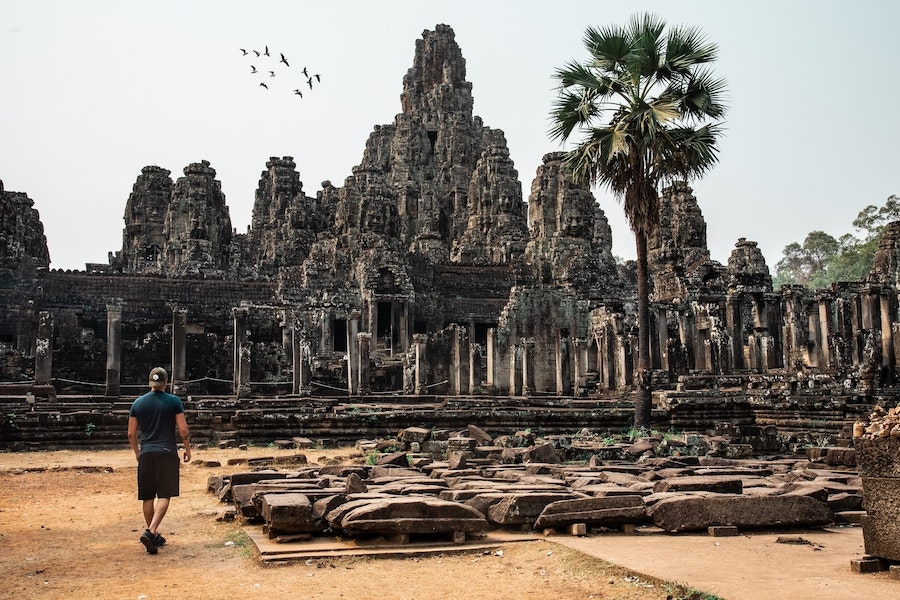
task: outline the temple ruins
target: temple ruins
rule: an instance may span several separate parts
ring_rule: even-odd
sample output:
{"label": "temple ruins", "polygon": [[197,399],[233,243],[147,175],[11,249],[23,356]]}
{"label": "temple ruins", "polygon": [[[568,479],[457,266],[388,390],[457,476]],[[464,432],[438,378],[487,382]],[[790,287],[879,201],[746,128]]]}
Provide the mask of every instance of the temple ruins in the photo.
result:
{"label": "temple ruins", "polygon": [[[473,87],[451,27],[439,25],[416,41],[412,66],[402,80],[401,113],[371,131],[359,162],[339,188],[327,180],[309,196],[292,156],[270,157],[262,170],[247,233],[235,232],[214,166],[202,159],[175,175],[160,166],[143,166],[125,203],[122,247],[83,271],[53,270],[38,211],[25,193],[0,189],[0,394],[3,447],[84,443],[86,423],[96,443],[122,443],[127,403],[143,390],[150,366],[166,366],[200,433],[213,441],[231,435],[252,443],[297,436],[347,441],[428,423],[449,430],[473,421],[501,432],[536,426],[547,432],[621,431],[631,424],[632,365],[637,351],[635,269],[613,258],[610,225],[588,187],[572,183],[560,153],[548,153],[534,175],[527,199],[503,134],[474,114]],[[773,288],[768,266],[755,242],[740,238],[725,265],[710,259],[703,216],[690,186],[680,182],[662,190],[660,227],[650,243],[654,430],[724,431],[760,452],[776,443],[849,439],[851,425],[878,404],[896,403],[900,334],[897,290],[900,222],[888,226],[866,281],[836,282],[828,289]]]}

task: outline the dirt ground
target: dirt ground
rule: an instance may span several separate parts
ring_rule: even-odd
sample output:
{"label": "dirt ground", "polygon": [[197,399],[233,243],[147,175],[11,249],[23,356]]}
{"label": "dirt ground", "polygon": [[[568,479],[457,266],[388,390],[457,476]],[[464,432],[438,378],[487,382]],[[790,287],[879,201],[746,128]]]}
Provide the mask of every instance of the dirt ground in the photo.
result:
{"label": "dirt ground", "polygon": [[[658,536],[628,536],[572,538],[567,536],[505,545],[500,551],[468,550],[457,553],[399,558],[320,558],[300,562],[263,564],[239,522],[218,522],[213,514],[223,506],[205,489],[208,476],[242,470],[234,466],[210,467],[202,462],[287,454],[296,452],[253,447],[249,451],[212,449],[193,452],[196,462],[182,466],[182,495],[174,500],[160,530],[169,542],[155,555],[148,555],[138,539],[145,526],[135,492],[136,463],[130,450],[0,453],[0,598],[38,598],[155,600],[159,599],[306,598],[456,599],[461,598],[591,598],[644,600],[687,597],[703,572],[715,572],[719,543],[706,536]],[[808,582],[783,583],[763,593],[752,565],[761,555],[759,549],[742,553],[739,538],[722,538],[738,561],[735,577],[748,592],[719,598],[828,598],[819,585],[813,596]],[[848,562],[861,553],[861,534],[849,541],[851,555],[835,557],[846,568],[836,576],[851,582],[854,595],[900,593],[900,581],[889,580],[885,574],[851,575]],[[305,450],[308,460],[319,463],[360,460],[349,450]],[[619,565],[636,562],[649,567],[640,571],[611,564],[605,556],[619,557]],[[687,551],[697,560],[694,570],[683,567]],[[814,549],[802,548],[796,559],[801,562]],[[771,573],[783,568],[777,555]],[[564,537],[569,546],[553,542]],[[665,557],[673,563],[667,571]]]}

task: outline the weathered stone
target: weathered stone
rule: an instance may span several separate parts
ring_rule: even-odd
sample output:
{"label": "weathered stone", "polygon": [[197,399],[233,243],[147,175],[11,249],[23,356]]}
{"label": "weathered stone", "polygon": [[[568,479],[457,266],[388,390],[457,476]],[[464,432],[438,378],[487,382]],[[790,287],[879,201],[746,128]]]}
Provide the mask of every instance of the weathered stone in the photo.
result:
{"label": "weathered stone", "polygon": [[355,473],[351,473],[346,476],[345,493],[349,494],[364,493],[368,491],[368,488],[359,475]]}
{"label": "weathered stone", "polygon": [[680,491],[705,491],[726,494],[740,494],[743,489],[743,482],[741,478],[730,476],[688,476],[683,477],[667,479],[656,482],[653,487],[653,492]]}
{"label": "weathered stone", "polygon": [[323,523],[314,517],[310,500],[306,495],[297,493],[281,493],[277,494],[262,494],[261,499],[261,515],[265,521],[270,534],[287,533],[316,532],[324,530]]}
{"label": "weathered stone", "polygon": [[710,494],[703,496],[670,497],[659,501],[649,508],[648,513],[656,526],[671,532],[707,530],[710,526],[729,525],[742,529],[787,527],[811,527],[823,525],[833,522],[833,516],[826,506],[820,502],[804,496],[784,496],[754,497],[739,495]]}
{"label": "weathered stone", "polygon": [[418,442],[419,443],[426,441],[430,434],[430,430],[420,427],[408,427],[401,430],[398,435],[400,440],[406,443]]}
{"label": "weathered stone", "polygon": [[384,535],[397,533],[412,534],[425,534],[460,531],[469,532],[487,529],[487,522],[482,514],[473,508],[459,503],[440,500],[435,498],[386,497],[378,499],[349,502],[338,509],[329,513],[326,518],[335,527],[350,532],[364,532]]}
{"label": "weathered stone", "polygon": [[470,424],[466,427],[470,438],[475,439],[478,445],[487,446],[493,445],[493,438],[482,429],[476,425]]}
{"label": "weathered stone", "polygon": [[472,454],[468,452],[456,451],[448,452],[448,465],[451,470],[462,470],[467,468],[467,460]]}
{"label": "weathered stone", "polygon": [[863,505],[867,512],[867,516],[862,519],[864,544],[866,553],[884,559],[900,561],[900,501],[900,478],[890,477],[863,477]]}
{"label": "weathered stone", "polygon": [[553,445],[548,443],[534,446],[526,449],[520,452],[522,458],[522,462],[531,462],[557,464],[562,462]]}
{"label": "weathered stone", "polygon": [[556,501],[546,505],[534,523],[534,529],[541,529],[547,527],[562,527],[577,523],[585,523],[590,526],[610,526],[625,523],[640,523],[648,521],[647,513],[643,502],[640,496],[614,496]]}
{"label": "weathered stone", "polygon": [[488,508],[487,516],[494,523],[502,525],[532,525],[548,504],[562,500],[573,500],[572,494],[553,492],[532,492],[530,493],[513,493],[508,495]]}
{"label": "weathered stone", "polygon": [[856,451],[859,475],[864,478],[868,477],[877,478],[900,478],[900,437],[887,436],[875,439],[858,438],[854,440],[854,447]]}
{"label": "weathered stone", "polygon": [[387,454],[378,457],[375,462],[376,466],[381,466],[392,465],[402,467],[408,467],[409,463],[407,453],[406,451],[399,451]]}

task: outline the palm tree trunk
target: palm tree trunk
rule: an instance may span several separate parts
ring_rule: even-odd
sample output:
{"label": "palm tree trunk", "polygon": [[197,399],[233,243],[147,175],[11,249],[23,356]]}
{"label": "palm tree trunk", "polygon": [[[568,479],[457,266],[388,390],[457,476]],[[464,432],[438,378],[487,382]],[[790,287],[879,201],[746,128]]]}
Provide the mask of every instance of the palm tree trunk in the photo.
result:
{"label": "palm tree trunk", "polygon": [[637,263],[638,337],[638,351],[637,364],[634,370],[635,402],[634,429],[650,429],[652,405],[651,383],[650,336],[648,261],[648,237],[646,232],[642,230],[635,231]]}

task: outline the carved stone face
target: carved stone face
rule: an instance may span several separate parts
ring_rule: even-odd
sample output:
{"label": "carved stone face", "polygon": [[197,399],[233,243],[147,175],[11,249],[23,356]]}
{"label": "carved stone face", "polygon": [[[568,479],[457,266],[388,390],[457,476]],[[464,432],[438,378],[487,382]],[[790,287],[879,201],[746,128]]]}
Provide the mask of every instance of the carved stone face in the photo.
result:
{"label": "carved stone face", "polygon": [[584,216],[581,212],[570,206],[562,209],[560,223],[563,234],[570,237],[586,237],[588,233]]}

